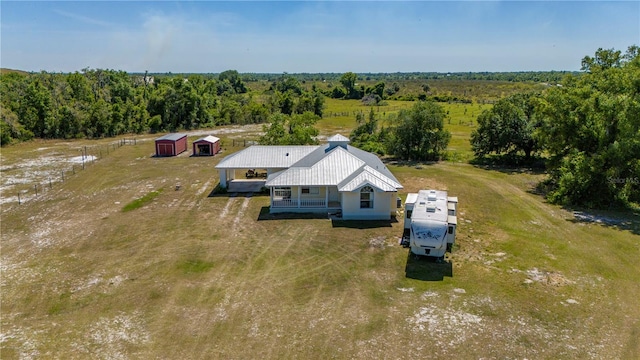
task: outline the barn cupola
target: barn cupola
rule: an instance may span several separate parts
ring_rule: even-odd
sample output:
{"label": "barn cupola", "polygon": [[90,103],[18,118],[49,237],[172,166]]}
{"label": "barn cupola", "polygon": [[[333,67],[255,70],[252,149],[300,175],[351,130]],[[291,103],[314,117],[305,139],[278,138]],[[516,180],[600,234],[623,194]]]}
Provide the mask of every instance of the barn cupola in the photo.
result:
{"label": "barn cupola", "polygon": [[345,148],[343,149],[347,149],[347,146],[350,141],[348,138],[342,135],[338,134],[328,137],[328,141],[329,145],[326,151],[329,151],[338,146]]}

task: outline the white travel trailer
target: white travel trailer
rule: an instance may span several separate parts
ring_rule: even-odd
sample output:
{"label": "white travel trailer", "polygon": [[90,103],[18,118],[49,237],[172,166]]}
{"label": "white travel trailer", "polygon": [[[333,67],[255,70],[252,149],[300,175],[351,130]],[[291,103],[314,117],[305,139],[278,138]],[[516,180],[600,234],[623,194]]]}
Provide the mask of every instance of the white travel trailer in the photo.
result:
{"label": "white travel trailer", "polygon": [[405,210],[403,244],[408,245],[413,254],[440,258],[444,257],[446,251],[450,252],[455,241],[457,221],[457,197],[448,197],[446,191],[426,190],[421,190],[417,193],[409,193],[405,202]]}

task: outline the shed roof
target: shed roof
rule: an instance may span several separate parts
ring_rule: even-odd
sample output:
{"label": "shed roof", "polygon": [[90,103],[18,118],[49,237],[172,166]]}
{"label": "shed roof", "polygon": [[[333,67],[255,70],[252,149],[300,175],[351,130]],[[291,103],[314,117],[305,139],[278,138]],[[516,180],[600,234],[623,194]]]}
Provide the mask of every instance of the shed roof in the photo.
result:
{"label": "shed roof", "polygon": [[171,134],[167,134],[159,138],[155,139],[156,141],[161,140],[167,140],[176,141],[182,138],[188,136],[184,133],[169,133]]}
{"label": "shed roof", "polygon": [[208,135],[208,136],[200,138],[194,141],[194,143],[201,142],[215,143],[216,142],[220,140],[220,139],[214,136],[210,135]]}

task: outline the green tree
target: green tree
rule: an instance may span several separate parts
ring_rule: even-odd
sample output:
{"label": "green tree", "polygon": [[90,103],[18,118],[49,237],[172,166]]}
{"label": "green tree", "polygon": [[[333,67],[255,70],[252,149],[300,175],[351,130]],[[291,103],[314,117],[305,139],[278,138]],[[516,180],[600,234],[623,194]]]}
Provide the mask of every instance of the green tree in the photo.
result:
{"label": "green tree", "polygon": [[402,159],[411,160],[438,160],[448,145],[451,135],[444,127],[445,112],[441,106],[431,101],[419,101],[409,110],[405,109],[401,110],[398,114],[395,125],[390,129],[390,133],[387,140],[387,148],[388,152]]}
{"label": "green tree", "polygon": [[569,205],[580,205],[590,207],[605,207],[615,203],[640,202],[640,57],[636,47],[630,47],[625,56],[621,56],[619,51],[598,49],[594,58],[586,56],[581,63],[586,73],[579,77],[568,77],[564,82],[563,86],[549,90],[542,99],[540,110],[544,120],[541,129],[542,140],[549,155],[548,167],[550,176],[546,184],[550,189],[548,196],[551,201]]}
{"label": "green tree", "polygon": [[357,79],[357,75],[352,72],[347,72],[342,75],[340,79],[340,83],[344,86],[346,94],[346,98],[351,99],[359,98],[359,94],[355,87]]}
{"label": "green tree", "polygon": [[371,107],[367,120],[364,119],[364,115],[361,113],[356,114],[356,122],[360,125],[351,132],[349,137],[352,145],[366,151],[373,152],[381,155],[385,155],[384,142],[384,138],[381,138],[380,133],[378,130],[378,120],[374,111]]}
{"label": "green tree", "polygon": [[218,79],[221,83],[228,83],[233,91],[238,94],[245,93],[247,92],[247,88],[240,77],[239,73],[235,70],[228,70],[219,74]]}
{"label": "green tree", "polygon": [[0,104],[0,145],[6,145],[11,143],[15,140],[23,141],[33,138],[33,133],[22,126],[18,119],[18,116],[11,110],[5,107]]}
{"label": "green tree", "polygon": [[324,100],[324,95],[319,91],[314,91],[313,94],[313,113],[317,116],[321,118],[323,117],[324,106],[325,98]]}
{"label": "green tree", "polygon": [[55,137],[55,133],[51,127],[54,122],[54,107],[50,92],[38,78],[31,82],[27,88],[24,96],[20,101],[18,112],[18,117],[26,129],[30,131],[37,137]]}
{"label": "green tree", "polygon": [[535,112],[535,106],[536,96],[529,94],[518,94],[499,100],[491,109],[483,111],[478,117],[478,127],[472,132],[470,140],[475,156],[481,157],[491,153],[500,154],[511,154],[522,151],[528,159],[534,151],[538,150],[539,146],[534,134],[540,123]]}
{"label": "green tree", "polygon": [[383,82],[377,82],[373,87],[369,88],[366,89],[368,90],[364,92],[367,94],[372,94],[377,95],[381,100],[384,96],[385,83]]}
{"label": "green tree", "polygon": [[290,91],[297,95],[301,95],[303,91],[300,83],[295,77],[289,76],[285,74],[285,75],[272,83],[270,90],[275,90],[284,93]]}
{"label": "green tree", "polygon": [[265,133],[260,139],[260,144],[269,145],[298,145],[317,144],[316,136],[320,133],[314,126],[320,117],[311,112],[306,112],[302,114],[295,114],[291,116],[280,113],[273,114],[269,118],[269,125],[264,125],[263,129]]}

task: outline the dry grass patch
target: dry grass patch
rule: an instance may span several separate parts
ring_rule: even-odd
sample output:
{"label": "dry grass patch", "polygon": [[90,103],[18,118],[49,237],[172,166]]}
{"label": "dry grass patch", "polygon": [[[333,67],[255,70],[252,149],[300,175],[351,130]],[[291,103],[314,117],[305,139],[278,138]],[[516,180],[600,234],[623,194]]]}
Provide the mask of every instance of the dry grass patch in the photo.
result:
{"label": "dry grass patch", "polygon": [[[301,218],[264,216],[269,197],[207,197],[218,181],[214,166],[222,158],[151,158],[153,142],[123,147],[35,200],[5,208],[1,214],[0,284],[2,292],[0,349],[2,359],[27,358],[207,358],[417,358],[428,352],[432,358],[564,358],[568,359],[637,358],[640,310],[631,306],[640,295],[640,270],[635,262],[640,256],[640,237],[631,231],[594,223],[575,222],[572,212],[550,205],[529,190],[539,175],[485,170],[464,164],[447,163],[389,167],[405,186],[402,195],[428,187],[444,188],[460,199],[459,238],[447,264],[411,260],[407,250],[395,244],[402,233],[402,221],[375,227],[357,223],[345,224],[318,217]],[[167,189],[147,205],[123,214],[122,206],[161,187]]]}

